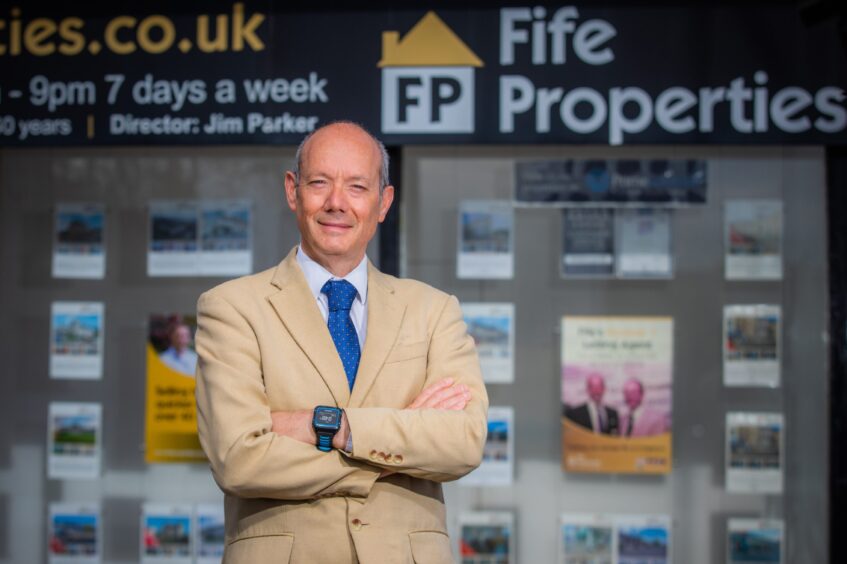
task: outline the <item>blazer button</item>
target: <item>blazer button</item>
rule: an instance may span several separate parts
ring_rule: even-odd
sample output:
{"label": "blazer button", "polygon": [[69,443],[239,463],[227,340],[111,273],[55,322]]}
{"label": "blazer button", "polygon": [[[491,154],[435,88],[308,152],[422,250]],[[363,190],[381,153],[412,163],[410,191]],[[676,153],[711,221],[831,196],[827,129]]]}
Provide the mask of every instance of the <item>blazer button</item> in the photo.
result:
{"label": "blazer button", "polygon": [[376,455],[383,461],[386,461],[386,455],[384,452],[380,452]]}
{"label": "blazer button", "polygon": [[352,526],[354,530],[360,530],[362,527],[362,523],[360,519],[356,518],[351,521]]}
{"label": "blazer button", "polygon": [[377,451],[373,450],[369,452],[369,455],[370,459],[375,461],[378,459],[378,455]]}
{"label": "blazer button", "polygon": [[402,455],[394,455],[392,460],[394,464],[402,464],[402,463],[404,459]]}

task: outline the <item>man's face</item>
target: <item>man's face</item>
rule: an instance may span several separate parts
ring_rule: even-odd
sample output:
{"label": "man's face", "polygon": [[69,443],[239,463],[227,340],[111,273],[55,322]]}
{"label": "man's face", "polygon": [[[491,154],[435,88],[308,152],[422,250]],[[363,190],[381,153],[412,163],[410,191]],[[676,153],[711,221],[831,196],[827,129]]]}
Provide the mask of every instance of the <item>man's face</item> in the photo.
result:
{"label": "man's face", "polygon": [[289,206],[296,214],[302,244],[306,254],[330,270],[329,265],[344,265],[353,268],[363,258],[368,243],[375,233],[378,223],[382,222],[393,200],[393,187],[386,185],[381,198],[379,190],[381,155],[374,141],[359,128],[348,124],[335,124],[318,131],[303,148],[299,187],[293,173],[287,171],[285,181],[286,196]]}
{"label": "man's face", "polygon": [[641,405],[643,398],[643,393],[642,388],[638,382],[630,380],[625,383],[623,391],[624,399],[629,408],[633,410],[637,408]]}
{"label": "man's face", "polygon": [[599,404],[602,400],[605,390],[605,384],[603,378],[597,375],[592,375],[587,380],[587,391],[590,398],[593,402]]}
{"label": "man's face", "polygon": [[191,341],[191,332],[188,326],[182,325],[178,325],[174,330],[171,336],[171,344],[178,350],[183,350],[187,348]]}

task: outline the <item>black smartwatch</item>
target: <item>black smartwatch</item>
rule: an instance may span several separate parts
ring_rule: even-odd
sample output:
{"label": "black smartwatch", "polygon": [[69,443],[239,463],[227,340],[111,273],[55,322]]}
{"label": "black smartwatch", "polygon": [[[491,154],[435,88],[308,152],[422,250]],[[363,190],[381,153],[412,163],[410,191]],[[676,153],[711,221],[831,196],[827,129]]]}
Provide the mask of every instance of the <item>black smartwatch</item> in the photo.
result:
{"label": "black smartwatch", "polygon": [[341,427],[342,410],[336,407],[318,406],[314,408],[312,424],[317,436],[316,447],[323,452],[328,452],[332,450],[332,441],[334,436]]}

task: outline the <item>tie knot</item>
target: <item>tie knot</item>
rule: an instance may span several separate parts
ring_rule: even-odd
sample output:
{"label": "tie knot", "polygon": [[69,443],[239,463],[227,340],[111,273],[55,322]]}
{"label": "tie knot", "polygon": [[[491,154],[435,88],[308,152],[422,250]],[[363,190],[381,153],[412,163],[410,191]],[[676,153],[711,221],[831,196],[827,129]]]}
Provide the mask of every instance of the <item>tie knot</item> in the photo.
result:
{"label": "tie knot", "polygon": [[330,280],[325,283],[321,290],[328,298],[328,305],[329,311],[349,311],[355,298],[358,293],[356,289],[349,281],[343,280]]}

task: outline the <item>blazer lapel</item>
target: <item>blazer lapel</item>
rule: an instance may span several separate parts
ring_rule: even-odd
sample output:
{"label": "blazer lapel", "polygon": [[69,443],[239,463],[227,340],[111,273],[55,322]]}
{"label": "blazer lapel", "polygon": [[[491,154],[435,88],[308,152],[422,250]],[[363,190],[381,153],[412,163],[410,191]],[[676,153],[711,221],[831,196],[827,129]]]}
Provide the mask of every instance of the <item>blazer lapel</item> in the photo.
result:
{"label": "blazer lapel", "polygon": [[364,401],[398,336],[405,311],[405,304],[399,302],[395,294],[389,278],[380,272],[368,262],[368,310],[367,335],[350,401],[350,407],[360,407]]}
{"label": "blazer lapel", "polygon": [[268,300],[295,341],[317,370],[332,394],[338,406],[344,407],[350,402],[350,393],[344,369],[326,325],[322,317],[295,257],[297,251],[296,246],[279,265],[271,282],[280,290],[268,296]]}

